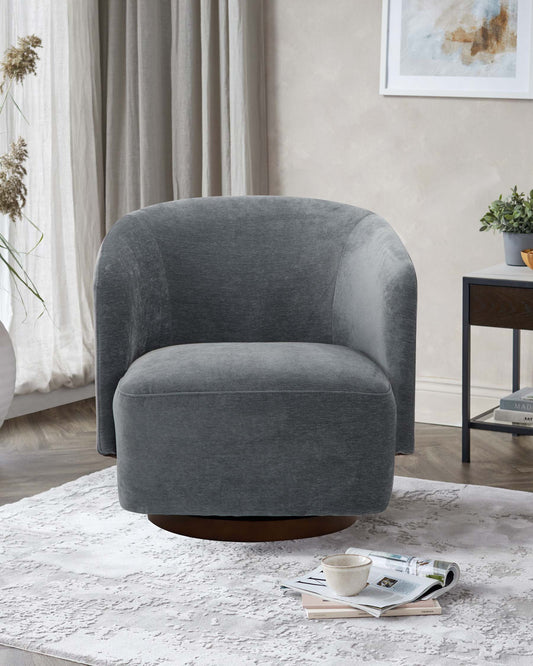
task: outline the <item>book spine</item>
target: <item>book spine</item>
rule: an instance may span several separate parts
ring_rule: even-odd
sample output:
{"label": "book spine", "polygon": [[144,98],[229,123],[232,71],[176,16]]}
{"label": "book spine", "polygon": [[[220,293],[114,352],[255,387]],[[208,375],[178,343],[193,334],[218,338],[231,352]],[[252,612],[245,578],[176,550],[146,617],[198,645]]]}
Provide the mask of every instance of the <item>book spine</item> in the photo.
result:
{"label": "book spine", "polygon": [[529,412],[533,413],[533,401],[529,400],[511,399],[506,399],[504,398],[500,400],[500,408],[508,410]]}
{"label": "book spine", "polygon": [[[358,609],[306,609],[307,619],[322,619],[345,618],[368,618],[373,616]],[[407,616],[432,615],[441,615],[443,609],[439,606],[434,606],[436,607],[419,609],[415,608],[398,608],[387,611],[380,617]]]}
{"label": "book spine", "polygon": [[515,423],[533,424],[533,413],[527,412],[500,409],[496,409],[494,413],[494,418],[497,420]]}

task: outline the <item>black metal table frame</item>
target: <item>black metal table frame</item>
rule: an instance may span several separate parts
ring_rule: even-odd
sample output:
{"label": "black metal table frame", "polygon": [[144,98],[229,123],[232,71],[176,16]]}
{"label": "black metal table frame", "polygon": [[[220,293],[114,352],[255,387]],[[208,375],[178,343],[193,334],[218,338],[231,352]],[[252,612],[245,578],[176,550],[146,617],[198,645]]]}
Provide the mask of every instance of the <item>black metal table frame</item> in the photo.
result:
{"label": "black metal table frame", "polygon": [[[514,280],[471,277],[463,277],[463,320],[462,343],[462,462],[470,463],[470,429],[476,429],[493,431],[512,434],[513,436],[522,435],[533,435],[533,427],[499,423],[488,423],[480,419],[494,412],[494,407],[472,418],[470,413],[471,385],[471,340],[470,307],[470,285],[475,284],[480,285],[525,288],[533,289],[533,282],[527,282]],[[512,356],[512,393],[520,389],[520,345],[521,329],[512,329],[513,333]]]}

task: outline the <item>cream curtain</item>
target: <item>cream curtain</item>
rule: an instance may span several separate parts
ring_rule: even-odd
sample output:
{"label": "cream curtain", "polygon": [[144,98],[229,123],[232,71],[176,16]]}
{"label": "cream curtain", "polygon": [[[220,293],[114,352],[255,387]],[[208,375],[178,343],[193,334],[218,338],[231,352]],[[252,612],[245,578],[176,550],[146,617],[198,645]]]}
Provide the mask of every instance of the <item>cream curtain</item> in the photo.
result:
{"label": "cream curtain", "polygon": [[[27,315],[13,293],[10,331],[17,356],[17,392],[46,391],[63,386],[81,386],[93,380],[94,340],[92,314],[92,277],[97,248],[106,229],[127,212],[149,204],[177,198],[225,194],[256,194],[268,192],[267,169],[262,0],[1,0],[0,39],[14,42],[17,35],[39,34],[44,44],[37,77],[28,79],[16,97],[32,124],[28,126],[17,116],[10,129],[25,134],[30,148],[27,215],[43,229],[46,238],[35,253],[26,257],[27,267],[45,298],[49,312],[38,319],[39,305],[26,298]],[[11,240],[28,248],[34,236],[22,225],[11,229]]]}

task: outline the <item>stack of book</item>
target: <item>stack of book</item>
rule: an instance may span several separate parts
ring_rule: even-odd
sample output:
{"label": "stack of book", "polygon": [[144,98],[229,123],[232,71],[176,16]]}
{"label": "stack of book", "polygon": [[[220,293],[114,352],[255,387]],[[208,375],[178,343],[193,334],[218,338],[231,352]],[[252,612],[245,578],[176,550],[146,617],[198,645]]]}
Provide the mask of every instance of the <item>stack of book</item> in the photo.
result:
{"label": "stack of book", "polygon": [[[302,593],[302,605],[306,613],[308,619],[354,618],[370,618],[373,616],[369,612],[347,605],[325,599],[306,593]],[[381,617],[426,615],[439,615],[443,612],[439,602],[435,599],[428,599],[400,605],[383,613]]]}
{"label": "stack of book", "polygon": [[495,420],[508,422],[523,425],[533,425],[533,387],[526,387],[506,396],[500,400],[500,408],[495,410],[494,415]]}

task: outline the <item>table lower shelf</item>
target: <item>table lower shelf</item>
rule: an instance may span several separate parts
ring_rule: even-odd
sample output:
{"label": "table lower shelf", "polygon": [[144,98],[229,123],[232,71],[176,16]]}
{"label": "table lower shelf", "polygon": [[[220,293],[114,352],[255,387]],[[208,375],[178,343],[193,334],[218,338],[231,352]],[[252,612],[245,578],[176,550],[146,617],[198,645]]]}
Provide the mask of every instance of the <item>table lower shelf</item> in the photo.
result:
{"label": "table lower shelf", "polygon": [[494,413],[498,406],[495,407],[472,418],[469,422],[469,428],[473,429],[488,430],[513,434],[533,436],[533,424],[517,424],[505,421],[495,420]]}

